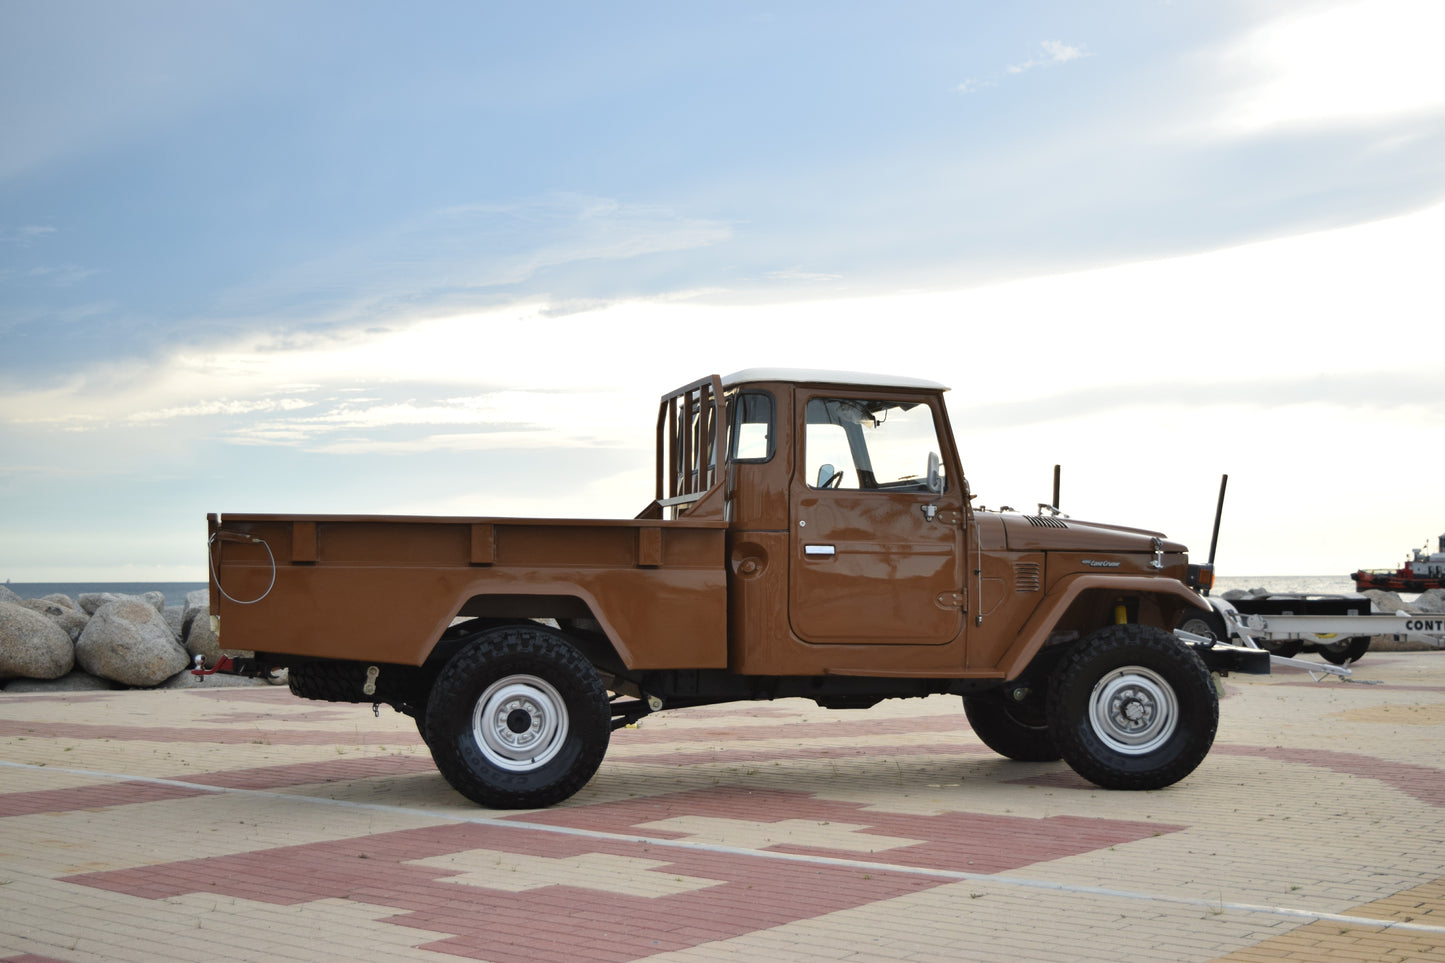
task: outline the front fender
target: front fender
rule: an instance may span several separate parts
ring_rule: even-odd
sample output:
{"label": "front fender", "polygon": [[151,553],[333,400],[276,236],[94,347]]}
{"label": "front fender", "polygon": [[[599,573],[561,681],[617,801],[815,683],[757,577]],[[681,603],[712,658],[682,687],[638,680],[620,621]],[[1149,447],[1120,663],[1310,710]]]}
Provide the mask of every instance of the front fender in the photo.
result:
{"label": "front fender", "polygon": [[1207,602],[1177,580],[1144,576],[1124,576],[1080,573],[1062,578],[1053,585],[1021,629],[1013,644],[1005,651],[999,665],[1006,679],[1013,679],[1021,675],[1043,646],[1060,620],[1082,596],[1095,591],[1118,595],[1169,596],[1197,608],[1212,611]]}

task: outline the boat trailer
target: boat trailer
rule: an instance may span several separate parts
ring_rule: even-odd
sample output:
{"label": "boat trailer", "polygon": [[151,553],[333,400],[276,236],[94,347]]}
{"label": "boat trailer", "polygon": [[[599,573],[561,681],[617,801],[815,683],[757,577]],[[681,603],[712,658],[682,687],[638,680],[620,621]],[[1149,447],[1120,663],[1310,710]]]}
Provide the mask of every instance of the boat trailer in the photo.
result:
{"label": "boat trailer", "polygon": [[[1305,595],[1282,593],[1231,600],[1213,597],[1206,598],[1217,618],[1212,633],[1218,641],[1271,651],[1271,664],[1304,669],[1317,681],[1326,674],[1350,679],[1353,674],[1348,665],[1365,653],[1370,637],[1389,636],[1417,639],[1438,648],[1445,648],[1445,614],[1384,613],[1373,611],[1371,600],[1363,595]],[[1320,663],[1292,657],[1304,646],[1333,648],[1354,640],[1361,642],[1341,664]],[[1175,634],[1192,641],[1209,641],[1211,637],[1178,628]],[[1281,648],[1290,654],[1276,654]]]}

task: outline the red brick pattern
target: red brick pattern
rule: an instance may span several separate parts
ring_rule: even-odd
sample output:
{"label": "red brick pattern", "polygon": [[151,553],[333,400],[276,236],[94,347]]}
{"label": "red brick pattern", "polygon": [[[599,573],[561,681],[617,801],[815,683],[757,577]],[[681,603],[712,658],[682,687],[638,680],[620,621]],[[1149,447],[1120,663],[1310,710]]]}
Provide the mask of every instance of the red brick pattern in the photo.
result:
{"label": "red brick pattern", "polygon": [[142,782],[101,783],[100,784],[61,789],[0,794],[0,818],[71,811],[90,810],[114,806],[131,805],[205,795],[205,790]]}
{"label": "red brick pattern", "polygon": [[429,756],[385,756],[263,767],[174,777],[166,782],[121,782],[30,792],[0,793],[0,818],[45,813],[86,810],[208,795],[203,788],[190,789],[175,783],[187,783],[202,787],[266,790],[298,785],[334,783],[377,777],[391,777],[421,772],[436,772]]}
{"label": "red brick pattern", "polygon": [[[283,905],[337,897],[398,910],[386,922],[450,934],[450,938],[423,947],[463,957],[509,963],[549,960],[625,961],[697,945],[941,885],[942,881],[906,874],[760,860],[750,857],[651,847],[487,825],[465,824],[386,833],[363,838],[67,877],[68,882],[156,900],[192,893],[207,893]],[[453,873],[414,864],[417,860],[476,849],[514,851],[556,859],[595,852],[639,856],[664,863],[653,872],[719,881],[718,885],[692,892],[648,898],[565,885],[519,892],[445,882]],[[579,927],[587,927],[587,949],[580,958],[576,939]]]}
{"label": "red brick pattern", "polygon": [[874,812],[859,804],[817,799],[808,794],[720,787],[582,807],[570,807],[506,818],[613,834],[679,838],[682,834],[649,829],[646,825],[682,815],[768,824],[796,820],[827,824],[862,825],[861,833],[918,841],[868,857],[853,851],[782,845],[766,847],[774,851],[858,860],[876,859],[900,866],[982,873],[1002,873],[1032,864],[1177,831],[1185,827],[1163,823],[1065,817],[1036,818],[953,812],[926,816]]}
{"label": "red brick pattern", "polygon": [[291,730],[251,725],[235,726],[229,718],[225,724],[212,727],[183,727],[116,725],[0,719],[0,738],[23,736],[81,740],[143,741],[165,743],[200,743],[230,745],[260,744],[281,746],[366,745],[388,745],[397,746],[423,743],[418,733],[399,730],[355,730],[316,728]]}
{"label": "red brick pattern", "polygon": [[1363,754],[1321,749],[1277,747],[1249,747],[1217,744],[1211,751],[1222,754],[1261,758],[1273,761],[1299,764],[1379,781],[1433,807],[1445,807],[1445,770],[1436,767],[1389,761]]}
{"label": "red brick pattern", "polygon": [[[753,856],[487,825],[470,824],[393,832],[368,837],[68,877],[66,881],[155,900],[198,892],[286,905],[336,897],[396,908],[392,922],[453,935],[429,948],[499,963],[546,959],[586,921],[598,926],[587,954],[595,960],[626,960],[734,936],[940,885],[946,880],[820,863],[761,860]],[[915,841],[877,854],[793,845],[767,847],[775,852],[987,874],[1175,831],[1173,825],[1067,817],[1030,818],[959,813],[924,816],[865,812],[862,805],[819,800],[802,793],[721,789],[691,791],[640,800],[565,808],[516,816],[514,820],[613,834],[679,839],[680,833],[649,829],[646,824],[682,815],[759,823],[805,820],[821,825],[852,823],[868,834]],[[645,898],[568,885],[518,893],[446,883],[448,872],[415,865],[418,860],[477,849],[559,858],[597,852],[663,861],[656,873],[718,881],[718,885],[687,893]]]}

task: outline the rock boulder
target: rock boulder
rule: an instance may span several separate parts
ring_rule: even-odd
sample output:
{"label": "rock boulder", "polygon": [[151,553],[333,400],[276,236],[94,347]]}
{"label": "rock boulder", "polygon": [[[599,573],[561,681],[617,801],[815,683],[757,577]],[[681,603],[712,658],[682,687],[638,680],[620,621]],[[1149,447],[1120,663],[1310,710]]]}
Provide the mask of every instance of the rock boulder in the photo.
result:
{"label": "rock boulder", "polygon": [[1436,588],[1421,594],[1414,604],[1416,611],[1429,614],[1445,614],[1445,589]]}
{"label": "rock boulder", "polygon": [[75,657],[74,645],[67,632],[46,615],[22,604],[0,600],[0,678],[54,679],[67,674],[73,668]]}
{"label": "rock boulder", "polygon": [[[132,686],[156,686],[189,666],[186,650],[179,644],[158,607],[148,597],[153,594],[163,599],[162,593],[148,593],[147,597],[120,597],[102,603],[97,609],[75,645],[75,659],[87,673]],[[81,605],[85,605],[87,596],[82,596]]]}
{"label": "rock boulder", "polygon": [[106,603],[115,601],[139,599],[144,601],[159,611],[164,608],[165,596],[163,592],[157,591],[151,591],[138,596],[109,593],[82,593],[79,597],[79,605],[86,612],[93,615]]}
{"label": "rock boulder", "polygon": [[1372,600],[1376,611],[1387,614],[1394,614],[1399,611],[1414,611],[1414,607],[1403,601],[1398,593],[1383,590],[1371,589],[1361,593]]}
{"label": "rock boulder", "polygon": [[74,671],[59,678],[51,680],[17,679],[5,684],[4,691],[10,694],[63,692],[106,691],[120,688],[116,683],[90,675],[82,671]]}
{"label": "rock boulder", "polygon": [[214,667],[222,654],[217,633],[212,629],[208,605],[203,605],[194,609],[187,605],[188,627],[185,638],[186,651],[191,657],[201,655],[207,668]]}
{"label": "rock boulder", "polygon": [[65,630],[72,642],[76,641],[90,617],[72,602],[69,607],[52,600],[52,598],[65,599],[64,595],[39,599],[23,599],[19,604],[45,616]]}

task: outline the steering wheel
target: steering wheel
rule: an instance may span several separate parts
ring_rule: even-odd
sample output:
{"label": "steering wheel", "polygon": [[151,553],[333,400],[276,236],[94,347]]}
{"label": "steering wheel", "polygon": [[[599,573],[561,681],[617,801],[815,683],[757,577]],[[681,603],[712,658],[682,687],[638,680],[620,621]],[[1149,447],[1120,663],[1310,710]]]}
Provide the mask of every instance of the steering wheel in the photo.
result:
{"label": "steering wheel", "polygon": [[842,471],[838,471],[826,481],[822,487],[829,489],[838,489],[845,473]]}

